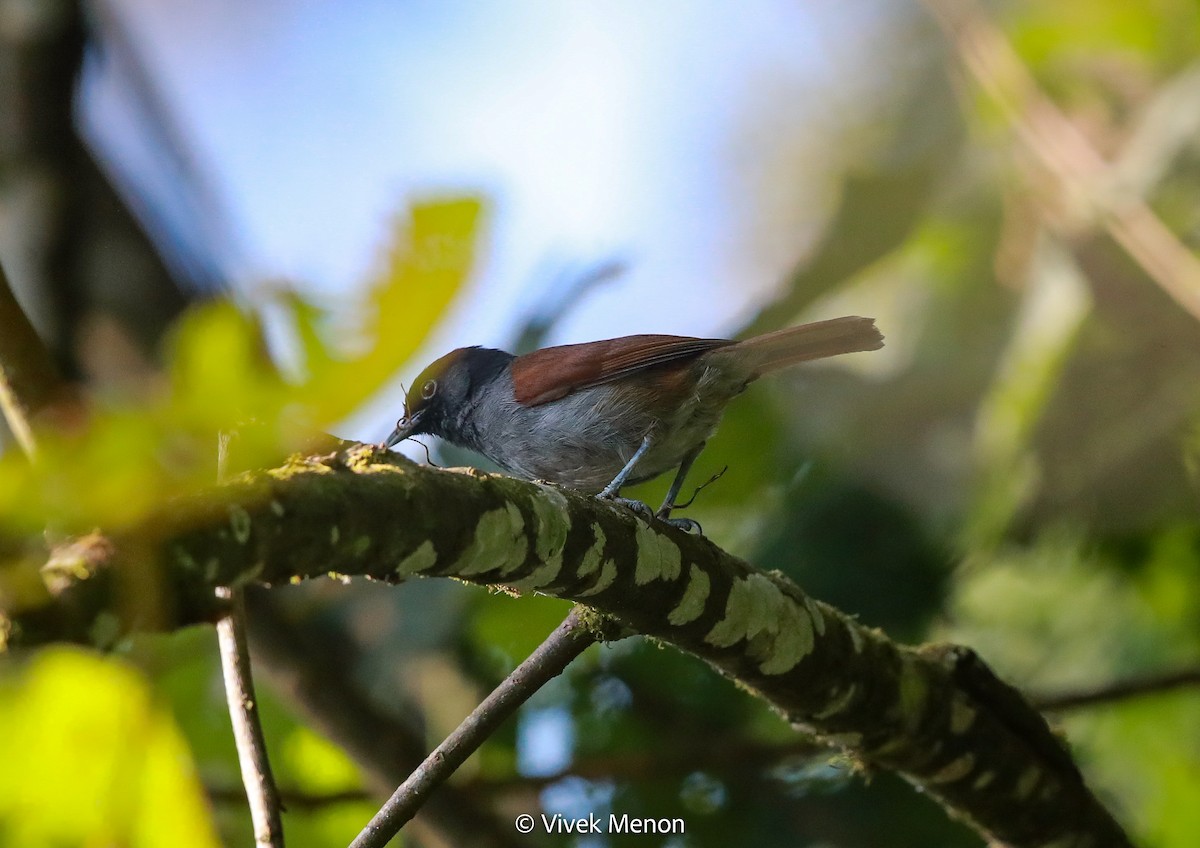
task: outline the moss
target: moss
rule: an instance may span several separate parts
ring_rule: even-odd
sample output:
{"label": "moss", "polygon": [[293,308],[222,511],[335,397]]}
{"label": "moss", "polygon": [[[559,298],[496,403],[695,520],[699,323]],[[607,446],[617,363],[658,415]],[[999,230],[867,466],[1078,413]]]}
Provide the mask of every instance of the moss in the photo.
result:
{"label": "moss", "polygon": [[950,713],[950,729],[953,734],[960,735],[966,732],[974,722],[977,712],[966,700],[963,695],[957,695],[951,700]]}
{"label": "moss", "polygon": [[839,693],[835,688],[830,695],[830,699],[825,707],[813,714],[813,718],[820,721],[826,720],[844,711],[851,703],[858,690],[857,683],[852,683]]}
{"label": "moss", "polygon": [[591,597],[605,591],[612,586],[615,581],[618,574],[617,568],[615,562],[611,559],[605,559],[602,564],[600,573],[594,584],[590,588],[578,592],[579,597]]}
{"label": "moss", "polygon": [[805,609],[790,598],[782,595],[783,605],[773,617],[775,625],[770,629],[774,636],[771,653],[759,666],[763,674],[772,675],[782,674],[792,669],[813,650],[814,640],[812,620]]}
{"label": "moss", "polygon": [[427,539],[414,551],[402,560],[395,570],[396,575],[405,576],[420,573],[434,567],[437,563],[438,557],[432,541]]}
{"label": "moss", "polygon": [[703,614],[706,602],[710,593],[711,583],[709,576],[695,565],[691,565],[689,569],[688,582],[683,594],[678,603],[668,616],[668,622],[675,627],[692,622]]}
{"label": "moss", "polygon": [[634,578],[636,586],[643,586],[655,580],[673,581],[680,576],[682,567],[682,555],[677,544],[649,526],[637,521],[635,535],[637,558]]}
{"label": "moss", "polygon": [[471,576],[491,572],[507,575],[525,563],[528,551],[525,521],[519,509],[511,502],[502,507],[486,512],[478,519],[472,541],[459,557],[454,571],[461,576]]}
{"label": "moss", "polygon": [[901,722],[911,733],[919,727],[928,695],[928,684],[919,667],[919,661],[912,655],[902,655],[898,684],[899,688],[899,701],[897,705]]}
{"label": "moss", "polygon": [[581,626],[596,640],[606,643],[613,642],[636,634],[627,627],[615,619],[599,612],[592,608],[584,605],[577,605],[574,609]]}
{"label": "moss", "polygon": [[606,541],[606,537],[602,527],[598,522],[593,522],[591,526],[594,534],[594,542],[583,555],[576,570],[576,574],[581,577],[586,577],[601,567]]}
{"label": "moss", "polygon": [[252,528],[252,520],[248,512],[240,504],[230,504],[228,507],[230,528],[234,539],[240,546],[246,544],[249,540]]}
{"label": "moss", "polygon": [[295,455],[289,458],[284,464],[271,470],[268,475],[276,480],[285,481],[300,475],[312,475],[316,474],[327,475],[335,474],[335,470],[326,464],[315,461],[311,458]]}
{"label": "moss", "polygon": [[944,784],[961,780],[969,775],[974,767],[975,759],[972,754],[966,753],[947,764],[928,779],[934,784]]}
{"label": "moss", "polygon": [[[180,623],[214,618],[213,577],[224,583],[257,579],[277,583],[325,573],[330,568],[391,579],[431,571],[477,584],[553,580],[555,556],[563,556],[577,573],[557,578],[571,598],[590,597],[599,613],[616,616],[623,625],[701,656],[742,687],[833,744],[850,746],[873,765],[896,769],[938,797],[948,808],[1013,844],[1037,844],[1063,836],[1061,810],[1079,814],[1079,833],[1097,834],[1097,844],[1129,844],[1084,787],[1035,712],[1021,699],[1000,697],[965,671],[960,648],[943,656],[904,649],[828,606],[812,601],[783,577],[764,575],[700,538],[660,534],[622,511],[516,480],[420,468],[364,449],[311,460],[291,460],[281,469],[244,477],[172,510],[172,520],[132,530],[137,556],[158,556],[167,570],[163,590]],[[113,580],[81,579],[94,558],[86,557],[62,576],[69,617],[52,607],[26,612],[3,610],[15,639],[75,638],[92,621],[103,638],[102,611],[120,608]],[[225,505],[235,501],[253,520],[245,543],[246,523]],[[798,666],[821,634],[820,655]]]}

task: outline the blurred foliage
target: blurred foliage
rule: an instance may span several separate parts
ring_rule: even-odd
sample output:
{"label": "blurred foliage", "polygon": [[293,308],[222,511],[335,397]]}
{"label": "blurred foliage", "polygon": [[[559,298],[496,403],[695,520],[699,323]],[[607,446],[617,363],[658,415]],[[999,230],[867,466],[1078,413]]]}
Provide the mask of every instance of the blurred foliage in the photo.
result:
{"label": "blurred foliage", "polygon": [[322,431],[331,429],[382,386],[411,355],[466,280],[472,265],[482,201],[471,198],[418,203],[399,223],[385,268],[370,287],[365,319],[353,335],[363,345],[358,352],[337,352],[326,316],[293,297],[283,299],[298,352],[297,379],[285,381],[269,358],[259,323],[230,303],[221,302],[191,310],[176,330],[170,347],[166,385],[148,389],[148,396],[124,401],[99,398],[88,421],[71,432],[49,430],[39,435],[39,460],[33,466],[12,450],[0,458],[0,515],[9,527],[27,533],[50,522],[63,532],[81,532],[98,525],[115,530],[133,524],[171,497],[212,484],[215,478],[216,433],[237,431],[236,469],[263,466],[320,441]]}
{"label": "blurred foliage", "polygon": [[12,848],[40,848],[47,845],[102,845],[206,847],[219,845],[187,746],[171,716],[136,669],[114,659],[103,659],[74,649],[56,648],[42,651],[20,667],[7,665],[0,676],[0,750],[4,750],[4,768],[0,769],[0,841]]}
{"label": "blurred foliage", "polygon": [[[0,521],[14,535],[36,534],[45,526],[59,533],[80,532],[99,526],[113,531],[143,521],[172,497],[215,484],[218,432],[237,432],[236,469],[272,464],[290,452],[315,447],[322,433],[371,396],[410,356],[469,277],[483,202],[472,197],[420,203],[399,220],[383,271],[370,286],[362,327],[354,336],[365,344],[361,351],[337,352],[329,317],[295,298],[284,298],[299,358],[294,379],[283,379],[268,356],[260,324],[230,303],[214,303],[186,314],[171,341],[165,382],[142,397],[98,400],[89,419],[73,431],[41,431],[36,464],[11,450],[0,458]],[[4,778],[14,782],[9,804],[0,806],[0,832],[12,833],[10,844],[216,844],[191,772],[175,774],[159,761],[187,758],[174,723],[160,715],[145,716],[146,682],[131,670],[89,683],[87,674],[99,675],[111,665],[78,656],[73,667],[50,652],[34,664],[31,682],[0,695],[4,731],[16,734],[5,750]],[[212,644],[199,649],[182,637],[162,662],[163,695],[171,699],[203,772],[225,788],[238,788],[240,780]],[[273,741],[281,742],[273,759],[281,782],[295,790],[318,793],[362,787],[345,755],[274,709],[265,710]],[[371,810],[328,808],[288,823],[292,845],[347,843]],[[5,570],[1,590],[9,599],[26,596],[39,563],[33,559]],[[94,818],[64,816],[58,807],[68,789],[85,801]],[[148,794],[142,771],[158,769],[165,798]],[[184,835],[166,837],[160,811],[177,809],[169,824]],[[98,750],[59,750],[82,735]],[[93,728],[71,713],[94,705]],[[153,592],[139,585],[137,604],[153,604]],[[243,815],[231,825],[252,841]],[[57,696],[63,716],[40,704]],[[94,766],[95,776],[79,773],[80,762]],[[134,736],[144,737],[145,751],[130,743]]]}
{"label": "blurred foliage", "polygon": [[[870,90],[846,133],[838,197],[814,246],[747,332],[835,314],[875,315],[888,341],[882,352],[785,374],[739,398],[696,465],[684,494],[729,467],[687,510],[717,542],[764,567],[788,571],[813,593],[904,640],[945,639],[972,645],[1010,681],[1040,693],[1092,688],[1127,676],[1200,663],[1200,327],[1114,239],[1102,216],[1069,216],[1069,194],[920,8],[905,7],[886,66],[897,70]],[[860,780],[848,762],[795,754],[796,733],[758,703],[693,659],[639,639],[592,649],[474,757],[458,780],[503,811],[683,816],[689,830],[669,845],[969,846],[979,841],[895,778]],[[213,482],[215,432],[238,427],[243,466],[302,448],[394,375],[462,286],[472,260],[481,202],[471,199],[422,205],[401,226],[362,314],[331,316],[286,295],[274,306],[285,318],[284,381],[266,357],[257,322],[229,304],[198,309],[176,330],[164,383],[137,399],[98,398],[96,414],[77,432],[43,434],[44,459],[34,471],[14,455],[0,459],[0,515],[8,531],[70,530],[130,525],[171,495]],[[1074,0],[1051,4],[1012,0],[987,7],[1025,66],[1080,138],[1104,155],[1185,247],[1200,245],[1200,136],[1185,122],[1200,109],[1200,8],[1190,0]],[[39,806],[0,802],[4,838],[82,840],[52,813],[72,751],[52,755],[58,729],[91,717],[111,741],[128,732],[120,717],[136,707],[176,766],[164,785],[199,812],[188,837],[211,842],[188,757],[210,787],[237,788],[237,773],[210,632],[137,639],[123,663],[51,651],[6,674],[0,712],[29,722],[0,777],[16,787],[39,777]],[[566,605],[550,598],[495,596],[440,580],[398,588],[309,584],[290,597],[312,628],[341,628],[359,647],[345,662],[373,698],[418,704],[432,744],[559,622]],[[1146,848],[1190,848],[1200,840],[1200,729],[1196,691],[1181,690],[1055,716],[1089,779]],[[267,733],[284,788],[334,793],[362,786],[346,758],[265,693]],[[303,846],[344,845],[372,810],[357,800],[288,813],[289,842]],[[236,803],[220,802],[213,819],[229,844],[248,842],[248,817]],[[57,676],[58,697],[31,713],[43,664]],[[108,674],[109,708],[72,687]],[[545,837],[537,845],[618,845],[625,841]],[[105,800],[108,784],[90,790],[72,777],[71,792]],[[669,482],[661,479],[632,492],[653,502]],[[754,757],[773,745],[785,751],[765,765]],[[112,798],[124,811],[136,809],[134,794]],[[0,734],[26,726],[5,717]]]}

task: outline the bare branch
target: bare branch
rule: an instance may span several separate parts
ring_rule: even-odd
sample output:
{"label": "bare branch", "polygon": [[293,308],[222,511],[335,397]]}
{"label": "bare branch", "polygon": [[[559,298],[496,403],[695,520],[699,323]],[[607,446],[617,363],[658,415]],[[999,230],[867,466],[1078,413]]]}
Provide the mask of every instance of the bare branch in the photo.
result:
{"label": "bare branch", "polygon": [[717,740],[703,746],[662,750],[626,751],[616,754],[580,758],[561,770],[548,774],[485,778],[475,778],[464,785],[491,793],[520,789],[539,789],[571,777],[592,781],[642,781],[660,779],[675,779],[699,771],[708,771],[727,779],[732,777],[751,780],[770,777],[765,773],[773,767],[790,761],[803,760],[828,761],[834,754],[829,747],[803,737],[790,743],[764,743],[740,738],[728,741]]}
{"label": "bare branch", "polygon": [[351,844],[351,848],[383,848],[423,804],[428,795],[451,775],[500,725],[545,684],[560,673],[597,639],[584,622],[580,607],[575,607],[567,617],[528,658],[519,665],[505,679],[425,760],[399,788]]}
{"label": "bare branch", "polygon": [[[246,631],[246,606],[243,588],[222,586],[215,590],[216,597],[227,602],[229,611],[217,622],[218,643],[228,707],[244,786],[250,809],[256,844],[273,848],[284,848],[280,795],[271,769],[254,689]],[[218,435],[217,468],[218,482],[226,482],[229,444],[234,434],[223,432]]]}
{"label": "bare branch", "polygon": [[229,612],[217,622],[217,630],[226,696],[244,784],[252,818],[256,844],[273,848],[284,848],[279,792],[274,781],[268,758],[255,695],[245,634],[245,610],[243,592],[220,587],[215,593],[229,603]]}
{"label": "bare branch", "polygon": [[0,408],[11,431],[23,451],[32,458],[36,449],[33,420],[37,414],[51,405],[63,388],[63,383],[49,353],[14,296],[3,268],[0,265]]}
{"label": "bare branch", "polygon": [[[679,778],[697,771],[715,772],[725,779],[770,780],[768,770],[777,765],[796,760],[829,760],[831,752],[828,746],[802,739],[787,743],[765,743],[742,739],[719,741],[710,746],[643,751],[624,751],[618,754],[590,756],[577,759],[567,767],[549,774],[475,777],[461,785],[475,793],[493,795],[513,792],[536,791],[570,777],[591,781],[638,781]],[[314,809],[370,800],[373,796],[365,789],[350,789],[325,793],[314,793],[284,788],[280,794],[286,809]],[[209,784],[205,793],[217,803],[235,804],[244,802],[244,791],[236,787]],[[439,794],[450,791],[452,787],[442,785]],[[421,808],[421,815],[428,810],[431,800]]]}
{"label": "bare branch", "polygon": [[[320,793],[284,789],[280,793],[280,799],[289,811],[316,811],[343,804],[364,802],[372,800],[372,795],[364,789],[351,789],[339,791]],[[205,786],[205,793],[212,803],[227,806],[240,805],[245,802],[245,793],[243,788],[234,785],[222,786],[210,786]]]}
{"label": "bare branch", "polygon": [[1131,678],[1092,688],[1030,697],[1036,709],[1046,712],[1059,712],[1100,705],[1104,705],[1193,686],[1200,686],[1200,668],[1187,668],[1174,671]]}
{"label": "bare branch", "polygon": [[925,6],[942,27],[969,73],[1003,110],[1024,145],[1067,192],[1074,206],[1070,221],[1059,222],[1059,228],[1079,228],[1095,219],[1144,271],[1183,309],[1200,321],[1200,260],[1176,237],[1141,197],[1134,193],[1075,126],[1038,87],[1035,80],[1004,35],[977,4],[962,0],[924,0]]}

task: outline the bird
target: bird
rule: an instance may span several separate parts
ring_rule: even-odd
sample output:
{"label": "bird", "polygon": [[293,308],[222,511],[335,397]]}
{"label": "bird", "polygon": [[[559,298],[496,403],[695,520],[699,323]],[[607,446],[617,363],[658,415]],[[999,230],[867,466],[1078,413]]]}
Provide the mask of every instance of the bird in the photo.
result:
{"label": "bird", "polygon": [[[455,349],[426,366],[405,394],[403,413],[383,445],[389,449],[415,435],[430,434],[483,455],[515,477],[548,482],[630,506],[646,516],[685,530],[701,530],[695,521],[670,517],[689,469],[717,428],[727,404],[759,377],[802,362],[883,347],[883,337],[872,318],[847,316],[795,326],[743,340],[645,334],[543,348],[520,356],[479,345]],[[620,497],[621,488],[655,478],[673,469],[677,472],[662,505],[653,514],[645,504]]]}

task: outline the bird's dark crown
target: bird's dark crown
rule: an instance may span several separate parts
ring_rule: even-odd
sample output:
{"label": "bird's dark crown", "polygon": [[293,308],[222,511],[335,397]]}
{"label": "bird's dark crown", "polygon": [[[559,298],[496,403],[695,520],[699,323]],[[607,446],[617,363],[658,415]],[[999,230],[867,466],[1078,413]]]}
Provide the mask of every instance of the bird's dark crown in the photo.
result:
{"label": "bird's dark crown", "polygon": [[407,392],[405,402],[405,417],[418,423],[413,433],[430,433],[438,435],[450,435],[448,430],[453,427],[458,412],[464,408],[478,391],[494,380],[498,372],[510,363],[514,356],[504,351],[473,346],[453,350],[428,365],[420,374]]}

